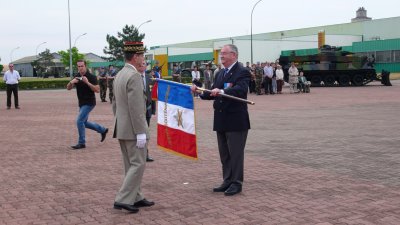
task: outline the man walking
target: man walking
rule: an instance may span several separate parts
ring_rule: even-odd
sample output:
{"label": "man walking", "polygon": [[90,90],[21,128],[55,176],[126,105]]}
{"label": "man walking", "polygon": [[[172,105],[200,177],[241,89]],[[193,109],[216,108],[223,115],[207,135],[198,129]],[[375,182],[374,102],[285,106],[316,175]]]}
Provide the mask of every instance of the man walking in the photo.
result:
{"label": "man walking", "polygon": [[142,42],[124,42],[125,67],[118,73],[114,82],[114,90],[113,111],[115,119],[114,137],[118,139],[120,145],[123,161],[125,178],[122,185],[115,198],[114,209],[124,209],[135,214],[139,211],[139,207],[148,207],[154,205],[154,202],[146,200],[141,190],[141,184],[145,168],[147,151],[147,141],[149,138],[149,131],[146,119],[146,101],[145,78],[138,70],[144,63],[144,47]]}
{"label": "man walking", "polygon": [[14,96],[14,105],[16,109],[21,109],[19,108],[18,95],[18,83],[20,79],[20,76],[18,71],[14,70],[14,66],[11,62],[9,65],[9,70],[5,72],[3,79],[3,80],[6,84],[7,100],[7,109],[9,110],[11,107],[11,94],[15,95]]}
{"label": "man walking", "polygon": [[105,140],[108,129],[94,122],[88,121],[89,115],[94,108],[96,104],[96,100],[95,93],[99,93],[100,88],[98,84],[97,78],[88,71],[86,67],[86,62],[83,60],[78,60],[77,65],[78,69],[78,73],[67,85],[67,90],[71,90],[74,86],[76,89],[79,105],[79,113],[76,122],[78,130],[79,136],[78,144],[70,147],[75,150],[81,149],[86,147],[85,142],[86,142],[85,135],[85,128],[90,128],[88,129],[94,130],[101,134],[101,143]]}

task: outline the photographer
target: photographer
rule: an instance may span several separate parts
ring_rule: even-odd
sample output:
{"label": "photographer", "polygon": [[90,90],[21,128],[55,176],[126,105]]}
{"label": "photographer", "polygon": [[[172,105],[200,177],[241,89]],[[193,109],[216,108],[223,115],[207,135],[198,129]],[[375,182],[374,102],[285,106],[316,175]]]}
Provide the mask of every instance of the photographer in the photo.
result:
{"label": "photographer", "polygon": [[94,122],[88,122],[89,113],[95,108],[96,102],[95,93],[99,93],[100,88],[98,84],[97,78],[88,71],[84,60],[78,60],[77,65],[79,73],[67,84],[67,90],[71,90],[75,85],[79,104],[79,113],[76,122],[78,130],[79,135],[79,139],[78,144],[70,147],[76,150],[80,149],[85,148],[85,127],[96,131],[101,134],[101,142],[103,142],[106,136],[108,129]]}

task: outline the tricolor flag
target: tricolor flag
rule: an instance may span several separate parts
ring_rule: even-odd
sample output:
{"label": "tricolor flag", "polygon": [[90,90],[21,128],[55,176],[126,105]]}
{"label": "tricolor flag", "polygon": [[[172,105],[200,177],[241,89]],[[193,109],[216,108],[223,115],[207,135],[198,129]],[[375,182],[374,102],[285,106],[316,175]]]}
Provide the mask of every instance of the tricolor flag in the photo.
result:
{"label": "tricolor flag", "polygon": [[158,100],[157,107],[158,122],[157,129],[157,142],[158,146],[165,150],[184,157],[193,159],[197,159],[197,149],[195,127],[194,108],[194,104],[190,86],[165,80],[158,79],[153,88],[152,98]]}

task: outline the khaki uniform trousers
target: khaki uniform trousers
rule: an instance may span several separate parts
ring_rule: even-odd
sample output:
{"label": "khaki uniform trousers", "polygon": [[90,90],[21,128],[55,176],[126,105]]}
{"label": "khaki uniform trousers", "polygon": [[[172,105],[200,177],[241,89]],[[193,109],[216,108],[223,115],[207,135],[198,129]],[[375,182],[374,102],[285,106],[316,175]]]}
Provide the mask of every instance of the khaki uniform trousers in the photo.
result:
{"label": "khaki uniform trousers", "polygon": [[124,167],[125,176],[122,185],[115,198],[115,202],[132,205],[133,204],[144,199],[144,196],[141,191],[141,184],[145,168],[147,152],[147,142],[144,149],[140,149],[136,147],[136,140],[119,140],[122,156]]}

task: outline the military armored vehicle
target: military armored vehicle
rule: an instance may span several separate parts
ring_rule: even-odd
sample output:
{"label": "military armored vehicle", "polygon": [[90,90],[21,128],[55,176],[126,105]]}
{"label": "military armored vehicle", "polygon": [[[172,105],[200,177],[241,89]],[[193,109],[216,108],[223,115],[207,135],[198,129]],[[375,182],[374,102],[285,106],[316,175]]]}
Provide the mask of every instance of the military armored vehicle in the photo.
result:
{"label": "military armored vehicle", "polygon": [[[311,82],[311,86],[347,86],[351,85],[356,86],[361,86],[366,84],[375,80],[380,80],[385,85],[390,85],[389,74],[386,73],[378,76],[373,66],[374,62],[374,58],[368,58],[365,56],[357,56],[350,52],[344,51],[339,47],[325,45],[320,48],[320,52],[318,54],[302,56],[297,56],[293,54],[289,56],[281,56],[279,59],[279,63],[283,69],[285,77],[285,81],[288,81],[288,71],[291,62],[295,62],[296,65],[299,71],[303,71],[305,77]],[[383,79],[382,75],[387,76],[387,79]]]}

